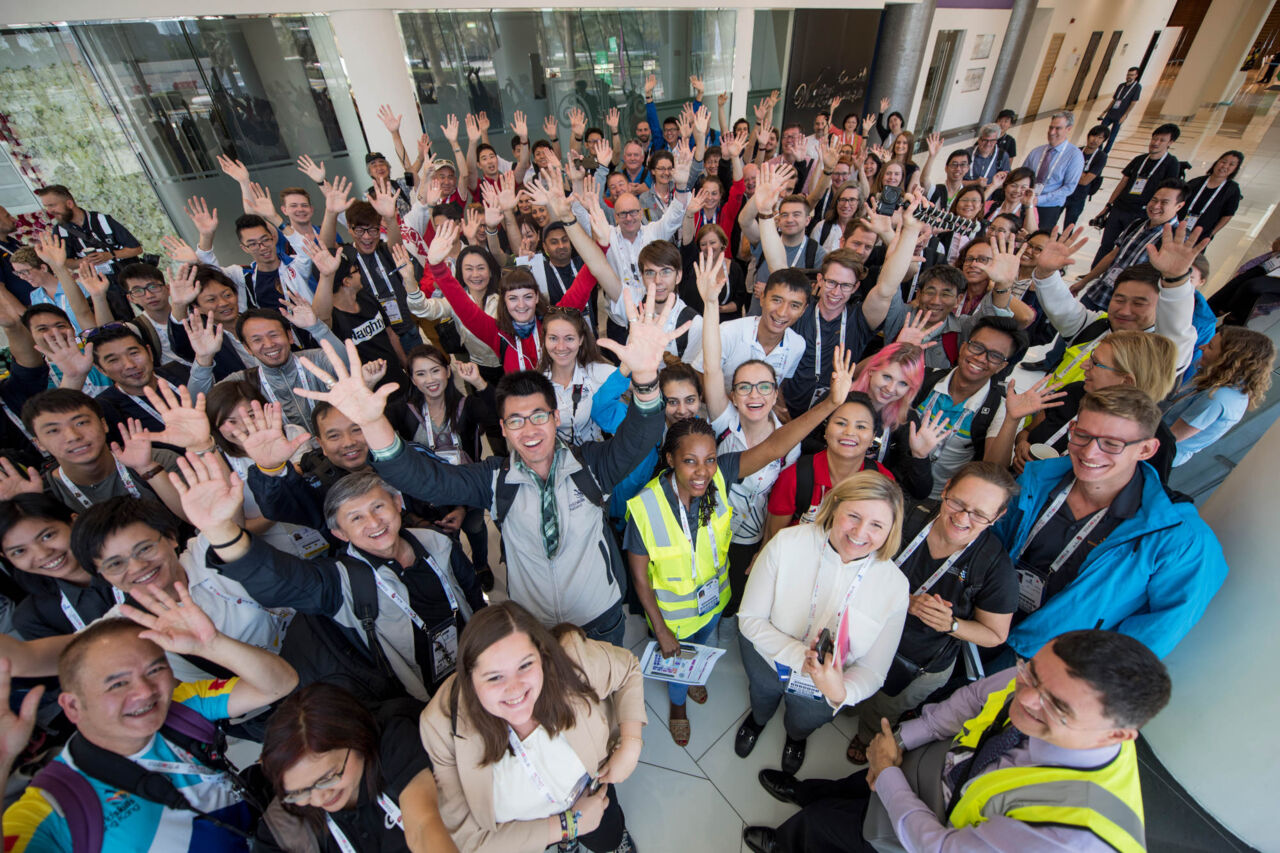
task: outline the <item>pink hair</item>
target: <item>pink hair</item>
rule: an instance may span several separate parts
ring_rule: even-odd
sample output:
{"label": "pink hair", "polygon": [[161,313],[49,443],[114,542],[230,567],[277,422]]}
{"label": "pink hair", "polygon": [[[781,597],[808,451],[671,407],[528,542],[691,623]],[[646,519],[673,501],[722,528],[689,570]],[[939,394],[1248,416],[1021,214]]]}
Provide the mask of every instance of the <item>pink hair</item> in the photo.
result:
{"label": "pink hair", "polygon": [[880,412],[882,422],[892,429],[906,422],[915,397],[923,382],[925,370],[923,349],[912,344],[893,343],[885,347],[871,358],[854,381],[851,390],[870,394],[870,380],[872,373],[890,363],[897,364],[902,370],[909,385],[908,390],[900,400],[888,406]]}

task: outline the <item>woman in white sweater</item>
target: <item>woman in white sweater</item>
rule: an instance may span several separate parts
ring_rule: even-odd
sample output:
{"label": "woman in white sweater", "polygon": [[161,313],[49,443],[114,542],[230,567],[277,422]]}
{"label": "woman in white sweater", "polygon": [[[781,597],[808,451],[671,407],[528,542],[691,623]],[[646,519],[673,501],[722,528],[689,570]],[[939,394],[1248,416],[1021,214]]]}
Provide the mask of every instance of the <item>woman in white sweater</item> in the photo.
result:
{"label": "woman in white sweater", "polygon": [[[787,736],[781,763],[784,772],[795,775],[803,763],[807,737],[845,705],[853,706],[877,692],[884,683],[898,645],[908,606],[908,583],[891,559],[900,547],[904,510],[901,491],[890,479],[875,471],[863,471],[846,478],[825,495],[814,524],[782,529],[761,551],[752,568],[738,615],[742,658],[749,682],[751,710],[736,734],[735,752],[746,758],[781,701],[785,700],[784,724]],[[818,648],[829,637],[831,649],[820,662]]]}

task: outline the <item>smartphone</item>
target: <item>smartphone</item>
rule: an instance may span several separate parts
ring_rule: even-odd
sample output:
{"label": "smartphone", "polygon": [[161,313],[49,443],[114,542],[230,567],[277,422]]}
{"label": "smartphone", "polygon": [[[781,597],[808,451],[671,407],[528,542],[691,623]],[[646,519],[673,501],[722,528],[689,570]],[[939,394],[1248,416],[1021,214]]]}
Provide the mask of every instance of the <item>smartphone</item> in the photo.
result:
{"label": "smartphone", "polygon": [[830,630],[824,628],[819,637],[816,650],[819,664],[825,665],[827,656],[833,652],[834,645]]}
{"label": "smartphone", "polygon": [[602,786],[602,784],[599,777],[594,777],[588,785],[587,792],[590,796],[596,794]]}

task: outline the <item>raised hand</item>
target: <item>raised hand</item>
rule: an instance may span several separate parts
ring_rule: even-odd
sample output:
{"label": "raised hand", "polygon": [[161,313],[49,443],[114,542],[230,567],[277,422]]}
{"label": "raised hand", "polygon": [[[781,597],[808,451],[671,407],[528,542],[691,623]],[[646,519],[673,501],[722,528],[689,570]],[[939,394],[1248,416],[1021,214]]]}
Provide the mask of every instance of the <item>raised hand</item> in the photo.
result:
{"label": "raised hand", "polygon": [[924,343],[926,339],[937,332],[944,325],[945,319],[931,326],[928,322],[929,313],[925,311],[918,311],[910,314],[895,340],[896,343],[911,344],[926,350],[937,342]]}
{"label": "raised hand", "polygon": [[[194,252],[191,252],[191,261],[183,261],[184,264],[177,273],[170,278],[170,304],[176,308],[187,308],[195,302],[200,292],[202,286],[197,280],[197,269]],[[167,238],[175,241],[190,250],[184,242],[175,238]],[[173,257],[173,253],[166,245],[166,251]]]}
{"label": "raised hand", "polygon": [[845,400],[852,389],[857,363],[853,352],[838,344],[833,352],[833,362],[829,395],[839,406]]}
{"label": "raised hand", "polygon": [[874,128],[876,121],[876,116],[873,114],[868,114],[863,116],[861,123],[862,135],[867,136],[872,128]]}
{"label": "raised hand", "polygon": [[92,353],[92,343],[86,344],[84,352],[80,350],[74,335],[69,331],[51,331],[45,335],[43,341],[37,339],[34,343],[34,347],[47,361],[58,369],[63,375],[83,380],[93,368]]}
{"label": "raised hand", "polygon": [[702,79],[696,75],[690,75],[689,80],[691,89],[695,97],[695,100],[701,100],[705,89],[704,83]]}
{"label": "raised hand", "polygon": [[434,157],[431,140],[428,134],[424,132],[420,136],[417,143],[417,148],[425,166],[425,173],[429,175],[433,167]]}
{"label": "raised hand", "polygon": [[67,258],[67,252],[65,244],[61,237],[54,231],[38,233],[34,247],[38,257],[53,269],[59,269],[66,265]]}
{"label": "raised hand", "polygon": [[700,295],[707,306],[719,304],[720,295],[727,282],[723,254],[708,248],[694,263],[694,268],[696,284]]}
{"label": "raised hand", "polygon": [[382,104],[377,111],[377,116],[392,135],[398,135],[400,131],[402,120],[402,115],[396,115],[389,104]]}
{"label": "raised hand", "polygon": [[503,210],[514,210],[517,206],[516,182],[513,170],[500,175],[498,183],[498,203]]}
{"label": "raised hand", "polygon": [[281,468],[310,438],[309,434],[303,433],[292,438],[287,437],[280,404],[276,401],[264,407],[256,401],[252,401],[241,422],[241,427],[233,432],[232,438],[258,467],[266,471]]}
{"label": "raised hand", "polygon": [[1072,264],[1074,260],[1074,256],[1088,241],[1084,228],[1072,225],[1061,231],[1057,228],[1054,229],[1049,240],[1044,244],[1038,257],[1034,273],[1035,277],[1044,279]]}
{"label": "raised hand", "polygon": [[303,250],[311,260],[314,267],[321,276],[334,276],[341,265],[342,255],[341,250],[336,250],[331,253],[327,248],[321,245],[314,235],[301,234],[301,241]]}
{"label": "raised hand", "polygon": [[644,93],[646,98],[652,98],[655,92],[657,81],[656,74],[649,74],[646,78],[644,86]]}
{"label": "raised hand", "polygon": [[769,163],[763,163],[760,167],[754,195],[758,213],[765,214],[773,212],[779,197],[782,183],[774,165]]}
{"label": "raised hand", "polygon": [[1188,273],[1194,260],[1209,244],[1209,237],[1201,238],[1202,229],[1198,226],[1188,232],[1187,224],[1185,220],[1175,230],[1170,221],[1164,224],[1161,238],[1146,246],[1146,252],[1151,263],[1162,275],[1166,279],[1176,279]]}
{"label": "raised hand", "polygon": [[291,291],[286,290],[284,294],[284,301],[279,307],[280,312],[288,319],[291,324],[300,329],[307,329],[317,324],[318,320],[311,303]]}
{"label": "raised hand", "polygon": [[296,162],[298,170],[318,185],[324,184],[326,177],[326,168],[322,162],[318,164],[308,155],[305,154],[298,157]]}
{"label": "raised hand", "polygon": [[1048,375],[1039,380],[1027,392],[1017,393],[1015,381],[1010,378],[1005,396],[1006,416],[1015,419],[1020,419],[1050,408],[1060,406],[1064,403],[1060,398],[1065,396],[1066,392],[1051,387],[1052,376]]}
{"label": "raised hand", "polygon": [[36,685],[24,696],[17,714],[13,712],[11,702],[11,682],[12,664],[8,658],[0,658],[0,766],[7,774],[18,757],[22,754],[31,738],[36,723],[38,707],[45,691],[45,685]]}
{"label": "raised hand", "polygon": [[687,185],[693,162],[693,152],[687,141],[687,134],[682,134],[681,138],[673,148],[675,163],[673,174],[673,184],[676,189],[681,189]]}
{"label": "raised hand", "polygon": [[988,278],[993,285],[1010,285],[1016,282],[1021,258],[1027,247],[1015,251],[1016,236],[1007,234],[996,234],[988,240],[992,250],[992,260],[988,263],[979,263],[975,264]]}
{"label": "raised hand", "polygon": [[616,107],[611,107],[606,114],[606,124],[612,133],[617,133],[620,121],[620,113]]}
{"label": "raised hand", "polygon": [[109,281],[99,273],[94,265],[86,260],[82,260],[78,269],[78,280],[80,285],[88,294],[91,299],[96,296],[105,296],[109,287]]}
{"label": "raised hand", "polygon": [[40,494],[43,490],[43,485],[38,468],[34,466],[27,467],[24,473],[19,471],[17,466],[6,457],[0,456],[0,500],[9,500],[20,494]]}
{"label": "raised hand", "polygon": [[481,375],[476,364],[469,361],[462,361],[455,359],[452,363],[454,370],[459,377],[465,382],[478,390],[482,390],[487,387],[487,383]]}
{"label": "raised hand", "polygon": [[710,111],[703,105],[694,114],[694,127],[699,139],[705,139],[710,127],[711,117]]}
{"label": "raised hand", "polygon": [[692,325],[692,321],[687,321],[671,332],[664,331],[667,319],[676,300],[668,300],[659,315],[655,309],[655,287],[651,282],[648,287],[646,300],[640,310],[634,303],[629,290],[624,290],[624,299],[629,326],[627,343],[623,345],[607,338],[601,338],[598,343],[618,356],[621,362],[629,368],[634,381],[641,384],[646,384],[654,380],[664,363],[663,354],[668,344],[679,337]]}
{"label": "raised hand", "polygon": [[491,121],[486,112],[482,111],[476,115],[477,126],[481,134],[486,134],[491,125]]}
{"label": "raised hand", "polygon": [[361,377],[366,387],[373,390],[387,373],[387,361],[384,359],[376,359],[361,366]]}
{"label": "raised hand", "polygon": [[595,143],[594,152],[599,164],[607,166],[612,161],[613,155],[613,150],[610,143],[602,138]]}
{"label": "raised hand", "polygon": [[462,233],[468,244],[474,245],[478,243],[479,233],[482,226],[483,213],[473,207],[468,207],[464,214],[461,229]]}
{"label": "raised hand", "polygon": [[459,122],[456,114],[449,114],[446,119],[445,124],[441,125],[441,129],[446,139],[451,143],[457,143],[459,134]]}
{"label": "raised hand", "polygon": [[502,224],[504,217],[503,208],[499,201],[499,193],[487,182],[483,182],[481,186],[484,211],[484,223],[487,229],[492,230],[497,228]]}
{"label": "raised hand", "polygon": [[836,94],[832,99],[829,108],[830,123],[834,124],[836,117],[836,113],[839,106],[842,102],[842,97]]}
{"label": "raised hand", "polygon": [[187,199],[185,211],[200,235],[211,235],[215,233],[218,227],[217,208],[209,208],[203,197],[194,196]]}
{"label": "raised hand", "polygon": [[332,374],[315,365],[309,358],[299,357],[299,363],[328,386],[327,391],[313,391],[307,388],[296,388],[295,393],[308,399],[328,402],[357,424],[363,426],[377,422],[383,417],[387,400],[399,387],[398,383],[388,383],[372,391],[365,386],[361,378],[361,360],[354,341],[348,339],[345,343],[346,347],[347,365],[343,364],[332,344],[326,340],[320,340],[321,347],[332,367]]}
{"label": "raised hand", "polygon": [[267,188],[255,182],[249,182],[248,187],[248,195],[243,197],[244,206],[250,212],[270,221],[277,215],[274,203]]}
{"label": "raised hand", "polygon": [[122,443],[111,442],[110,450],[114,457],[125,466],[139,472],[147,470],[154,464],[151,456],[152,444],[151,437],[138,419],[132,418],[118,425]]}
{"label": "raised hand", "polygon": [[373,195],[370,201],[376,212],[384,219],[392,219],[396,217],[396,198],[389,181],[381,179],[375,179]]}
{"label": "raised hand", "polygon": [[887,111],[890,105],[890,99],[886,97],[881,99],[879,106],[880,106],[880,112],[883,113]]}
{"label": "raised hand", "polygon": [[513,116],[512,129],[516,136],[527,142],[529,138],[527,120],[526,114],[522,111],[516,110]]}
{"label": "raised hand", "polygon": [[542,125],[544,134],[548,139],[554,141],[558,135],[558,123],[554,116],[548,115],[544,120]]}
{"label": "raised hand", "polygon": [[206,410],[205,394],[199,393],[194,400],[187,386],[180,386],[176,395],[166,382],[159,382],[159,392],[149,387],[144,387],[144,394],[156,411],[164,425],[162,430],[149,432],[150,440],[193,450],[202,450],[213,447],[210,425]]}
{"label": "raised hand", "polygon": [[717,96],[717,106],[720,107],[727,105],[729,98],[729,94],[726,92],[720,92]]}
{"label": "raised hand", "polygon": [[141,639],[150,640],[167,652],[178,654],[196,654],[209,648],[219,633],[208,615],[191,600],[186,584],[175,583],[176,600],[154,584],[134,585],[129,594],[142,608],[122,603],[120,607],[122,614],[147,629],[138,634]]}
{"label": "raised hand", "polygon": [[571,133],[576,139],[585,136],[586,120],[586,115],[582,109],[575,107],[571,107],[567,112],[567,116],[569,120],[571,129]]}
{"label": "raised hand", "polygon": [[189,312],[181,323],[186,331],[197,363],[207,367],[212,365],[213,360],[221,349],[223,342],[223,326],[214,321],[212,314],[202,315],[197,312]]}
{"label": "raised hand", "polygon": [[928,134],[927,141],[927,148],[931,156],[936,156],[941,150],[943,142],[941,135],[936,132]]}
{"label": "raised hand", "polygon": [[233,159],[225,155],[220,154],[217,158],[217,162],[222,172],[233,180],[242,185],[247,184],[250,180],[249,170],[241,161]]}
{"label": "raised hand", "polygon": [[437,230],[428,248],[426,261],[429,266],[442,263],[447,259],[458,238],[461,229],[457,222],[447,219]]}
{"label": "raised hand", "polygon": [[819,149],[824,171],[833,171],[838,164],[840,157],[840,149],[838,145],[832,144],[829,137],[825,136],[818,140]]}
{"label": "raised hand", "polygon": [[913,421],[909,424],[908,437],[909,449],[914,457],[920,459],[928,457],[940,443],[944,440],[954,431],[942,410],[925,416],[919,426]]}
{"label": "raised hand", "polygon": [[470,140],[479,140],[481,136],[478,122],[475,115],[469,113],[464,116],[464,122]]}
{"label": "raised hand", "polygon": [[607,248],[611,242],[612,229],[601,205],[598,196],[593,193],[584,193],[585,197],[580,200],[587,211],[592,231],[592,238],[602,247]]}
{"label": "raised hand", "polygon": [[746,128],[730,136],[723,136],[721,146],[722,154],[729,158],[739,157],[742,153],[750,139],[750,132]]}
{"label": "raised hand", "polygon": [[350,196],[351,184],[344,176],[339,175],[330,184],[323,186],[323,194],[327,211],[333,211],[337,213],[345,212],[353,202]]}

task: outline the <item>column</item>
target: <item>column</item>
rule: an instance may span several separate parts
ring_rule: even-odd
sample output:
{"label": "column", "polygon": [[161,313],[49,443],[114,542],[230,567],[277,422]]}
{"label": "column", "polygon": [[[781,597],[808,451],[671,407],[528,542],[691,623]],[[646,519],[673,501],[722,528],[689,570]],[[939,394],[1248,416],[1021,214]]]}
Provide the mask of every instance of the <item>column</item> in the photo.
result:
{"label": "column", "polygon": [[[733,121],[737,116],[750,116],[749,99],[751,60],[753,49],[755,10],[750,8],[738,8],[735,12],[736,18],[734,42],[734,51],[729,119]],[[713,127],[716,122],[713,103]]]}
{"label": "column", "polygon": [[1162,109],[1162,118],[1191,118],[1202,105],[1215,105],[1229,103],[1246,76],[1238,70],[1272,8],[1272,0],[1213,0],[1204,17],[1190,50]]}
{"label": "column", "polygon": [[389,104],[394,112],[403,116],[401,135],[412,156],[412,147],[422,132],[412,82],[404,56],[404,49],[394,12],[383,8],[353,11],[335,11],[328,15],[341,53],[353,96],[359,112],[369,150],[382,152],[392,164],[393,174],[397,169],[391,136],[376,116],[380,104]]}
{"label": "column", "polygon": [[1231,572],[1203,616],[1165,661],[1173,681],[1172,701],[1143,731],[1155,754],[1188,793],[1227,828],[1258,849],[1275,849],[1274,791],[1280,790],[1280,732],[1275,725],[1276,687],[1273,665],[1280,653],[1280,632],[1275,631],[1275,603],[1280,600],[1280,573],[1275,570],[1275,556],[1280,547],[1280,531],[1275,522],[1275,484],[1280,481],[1280,426],[1273,424],[1201,508],[1201,517],[1212,527],[1222,545]]}
{"label": "column", "polygon": [[996,63],[993,67],[990,88],[979,119],[979,125],[993,122],[997,113],[1005,107],[1015,72],[1027,39],[1036,5],[1036,0],[1014,0],[1006,30]]}
{"label": "column", "polygon": [[[914,95],[921,68],[928,67],[925,53],[937,0],[923,0],[917,3],[887,3],[882,16],[868,101],[869,109],[878,111],[881,98],[889,98],[892,108],[905,112],[914,101]],[[907,116],[906,126],[911,126],[911,116]]]}

